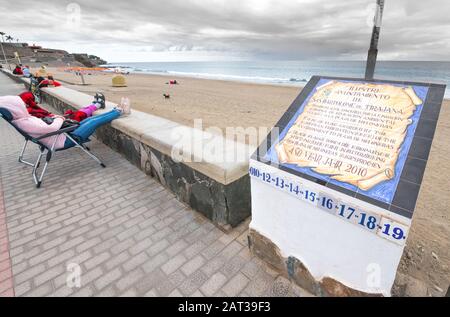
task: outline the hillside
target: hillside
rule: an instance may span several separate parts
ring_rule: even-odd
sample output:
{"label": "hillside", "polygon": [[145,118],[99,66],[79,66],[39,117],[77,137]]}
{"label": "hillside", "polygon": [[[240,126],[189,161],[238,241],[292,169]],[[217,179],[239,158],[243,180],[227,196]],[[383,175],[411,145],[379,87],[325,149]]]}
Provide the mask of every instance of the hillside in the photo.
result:
{"label": "hillside", "polygon": [[[96,56],[83,53],[70,53],[64,50],[45,48],[35,45],[30,45],[27,43],[12,43],[2,42],[6,57],[10,63],[17,63],[15,56],[15,52],[17,52],[20,58],[22,64],[39,65],[43,64],[56,67],[69,65],[74,66],[94,67],[107,63],[106,61]],[[1,62],[4,62],[4,57],[1,51]]]}

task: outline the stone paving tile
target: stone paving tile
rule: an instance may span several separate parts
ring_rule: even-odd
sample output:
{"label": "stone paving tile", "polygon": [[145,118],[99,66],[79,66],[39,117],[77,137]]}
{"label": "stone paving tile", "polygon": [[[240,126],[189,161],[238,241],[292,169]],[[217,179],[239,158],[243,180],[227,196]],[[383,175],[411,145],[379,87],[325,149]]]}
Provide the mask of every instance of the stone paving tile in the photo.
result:
{"label": "stone paving tile", "polygon": [[189,247],[184,250],[183,254],[189,259],[190,259],[195,256],[208,246],[207,245],[201,241],[195,241],[197,242],[193,242]]}
{"label": "stone paving tile", "polygon": [[188,276],[194,272],[198,269],[201,268],[206,261],[201,255],[197,255],[197,256],[185,264],[181,267],[181,271],[186,275],[188,275]]}
{"label": "stone paving tile", "polygon": [[176,270],[182,265],[186,262],[187,259],[181,254],[178,255],[174,257],[166,263],[162,265],[161,269],[168,275],[175,271]]}
{"label": "stone paving tile", "polygon": [[231,278],[237,274],[239,273],[242,268],[247,262],[246,260],[239,256],[234,256],[236,257],[233,257],[228,261],[225,264],[220,270],[223,274],[229,278]]}
{"label": "stone paving tile", "polygon": [[240,273],[238,273],[231,279],[226,283],[222,290],[226,295],[226,296],[233,297],[239,295],[239,294],[247,285],[250,281],[244,274]]}
{"label": "stone paving tile", "polygon": [[159,297],[159,295],[156,290],[155,291],[154,289],[149,291],[143,296],[148,297]]}
{"label": "stone paving tile", "polygon": [[167,280],[167,276],[158,268],[149,273],[145,274],[145,275],[141,280],[137,282],[135,286],[137,290],[140,294],[146,294],[150,291],[153,290],[160,284]]}
{"label": "stone paving tile", "polygon": [[265,295],[269,297],[286,297],[292,294],[292,289],[290,281],[284,277],[280,276],[279,276],[266,292]]}
{"label": "stone paving tile", "polygon": [[225,284],[227,280],[226,276],[219,272],[211,276],[200,288],[201,292],[207,296],[213,296],[216,292],[220,291],[221,287]]}
{"label": "stone paving tile", "polygon": [[192,274],[186,279],[181,284],[178,288],[185,296],[189,296],[193,294],[208,280],[208,276],[203,272],[199,270]]}
{"label": "stone paving tile", "polygon": [[201,270],[209,277],[211,276],[224,266],[225,264],[226,258],[220,255],[215,257],[209,261],[203,266],[202,266]]}
{"label": "stone paving tile", "polygon": [[122,272],[120,268],[115,268],[115,269],[104,274],[100,277],[94,282],[95,286],[98,290],[101,290],[107,286],[111,285],[111,284],[117,280],[122,276]]}
{"label": "stone paving tile", "polygon": [[142,267],[146,273],[148,273],[152,272],[156,269],[161,267],[164,263],[166,263],[169,257],[165,254],[163,253],[161,253],[157,255],[151,258],[152,259],[142,265]]}
{"label": "stone paving tile", "polygon": [[[22,137],[4,122],[0,120],[0,212],[0,296],[195,296],[302,296],[309,294],[292,284],[249,253],[247,246],[247,231],[249,220],[227,233],[215,227],[210,221],[178,201],[173,194],[152,178],[147,176],[120,155],[94,139],[90,145],[93,152],[103,159],[108,168],[103,169],[76,149],[57,153],[51,163],[41,189],[36,189],[30,176],[30,168],[17,163],[17,157],[23,142]],[[81,274],[81,288],[71,288],[66,284],[72,272],[67,269],[69,264],[78,264]],[[0,75],[0,95],[16,94],[24,90]],[[37,152],[37,147],[30,145],[25,157],[32,159]],[[9,274],[6,253],[11,259],[11,269]]]}
{"label": "stone paving tile", "polygon": [[197,291],[193,293],[190,297],[199,298],[204,297],[206,296],[202,294],[201,291],[197,290]]}
{"label": "stone paving tile", "polygon": [[256,297],[263,296],[266,292],[271,286],[274,282],[274,278],[263,270],[260,270],[250,282],[244,290],[250,297]]}
{"label": "stone paving tile", "polygon": [[13,272],[11,262],[11,254],[9,244],[8,227],[7,229],[6,213],[4,205],[2,182],[0,178],[0,297],[13,297],[14,293]]}
{"label": "stone paving tile", "polygon": [[183,296],[179,290],[175,289],[175,290],[171,292],[168,296],[169,297],[183,297]]}

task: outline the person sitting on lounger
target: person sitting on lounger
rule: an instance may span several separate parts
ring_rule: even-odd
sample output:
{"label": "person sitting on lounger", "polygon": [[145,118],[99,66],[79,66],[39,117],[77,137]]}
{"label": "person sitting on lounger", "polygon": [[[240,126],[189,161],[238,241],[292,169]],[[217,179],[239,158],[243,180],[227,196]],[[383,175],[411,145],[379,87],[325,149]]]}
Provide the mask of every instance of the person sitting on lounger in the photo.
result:
{"label": "person sitting on lounger", "polygon": [[13,74],[15,75],[22,76],[23,74],[22,67],[20,65],[16,65],[15,69],[13,70]]}
{"label": "person sitting on lounger", "polygon": [[[38,118],[34,117],[29,114],[25,104],[19,96],[5,96],[0,98],[0,103],[1,107],[9,111],[13,117],[12,124],[22,131],[35,138],[60,130],[66,119],[62,116],[54,115],[51,123],[49,124]],[[109,112],[89,118],[81,122],[80,124],[70,135],[78,141],[82,143],[88,141],[90,136],[95,132],[97,128],[106,124],[120,117],[124,111],[121,104]],[[74,142],[68,138],[64,134],[39,140],[41,143],[50,148],[54,143],[54,150],[66,149],[75,146]]]}
{"label": "person sitting on lounger", "polygon": [[[64,113],[64,117],[68,119],[80,122],[92,116],[95,111],[105,108],[105,98],[103,94],[97,93],[93,102],[93,103],[81,109],[76,111],[68,110]],[[34,95],[30,92],[22,92],[19,96],[25,104],[29,114],[33,116],[41,119],[46,118],[52,118],[54,115],[50,112],[38,106],[35,100]]]}

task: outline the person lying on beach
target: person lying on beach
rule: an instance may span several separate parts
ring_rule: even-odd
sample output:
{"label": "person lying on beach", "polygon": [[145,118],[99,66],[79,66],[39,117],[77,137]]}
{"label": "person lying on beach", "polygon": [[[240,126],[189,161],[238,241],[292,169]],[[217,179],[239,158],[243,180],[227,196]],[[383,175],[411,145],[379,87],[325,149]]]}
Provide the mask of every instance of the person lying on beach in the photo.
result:
{"label": "person lying on beach", "polygon": [[13,74],[15,75],[22,76],[23,74],[22,67],[20,65],[16,65],[15,69],[13,70]]}
{"label": "person lying on beach", "polygon": [[52,75],[48,75],[47,79],[40,81],[39,86],[41,88],[58,87],[62,86],[61,85],[59,82],[55,81]]}
{"label": "person lying on beach", "polygon": [[[66,120],[63,116],[54,115],[51,123],[47,123],[40,119],[32,116],[29,114],[25,105],[21,98],[17,96],[5,96],[0,98],[0,102],[1,106],[9,111],[13,117],[12,124],[26,133],[35,138],[60,130]],[[74,131],[70,133],[72,137],[79,139],[76,141],[84,142],[88,141],[89,137],[101,126],[107,124],[120,117],[124,112],[123,107],[120,105],[109,112],[89,118],[80,123],[78,127]],[[54,149],[56,150],[69,148],[75,146],[75,144],[63,134],[55,137],[50,137],[40,140],[45,146],[51,147],[57,138]]]}
{"label": "person lying on beach", "polygon": [[[94,112],[100,109],[105,109],[105,99],[104,95],[97,93],[93,102],[93,103],[83,108],[76,111],[70,110],[66,111],[63,116],[68,119],[79,122],[81,122],[90,117],[93,116]],[[35,100],[34,95],[30,92],[24,92],[19,95],[26,107],[28,112],[30,115],[40,119],[49,118],[53,118],[55,115],[48,111],[38,106]]]}

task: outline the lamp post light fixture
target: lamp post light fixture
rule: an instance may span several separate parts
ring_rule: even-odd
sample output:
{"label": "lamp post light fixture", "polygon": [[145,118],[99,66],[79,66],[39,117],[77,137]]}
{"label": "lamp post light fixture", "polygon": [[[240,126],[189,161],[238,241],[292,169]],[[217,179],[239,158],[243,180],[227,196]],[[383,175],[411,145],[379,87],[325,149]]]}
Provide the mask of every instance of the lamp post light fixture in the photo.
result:
{"label": "lamp post light fixture", "polygon": [[383,0],[377,0],[376,9],[374,20],[374,24],[373,28],[371,41],[369,50],[368,55],[366,67],[365,79],[370,80],[374,78],[375,69],[377,60],[378,50],[378,45],[380,34],[383,13],[385,1]]}

